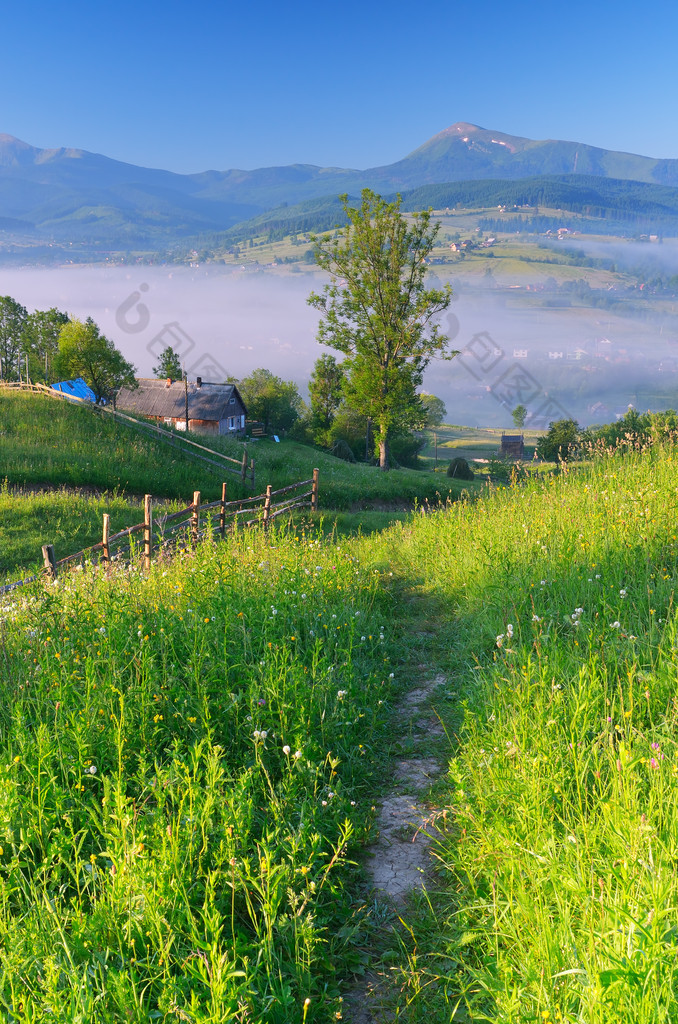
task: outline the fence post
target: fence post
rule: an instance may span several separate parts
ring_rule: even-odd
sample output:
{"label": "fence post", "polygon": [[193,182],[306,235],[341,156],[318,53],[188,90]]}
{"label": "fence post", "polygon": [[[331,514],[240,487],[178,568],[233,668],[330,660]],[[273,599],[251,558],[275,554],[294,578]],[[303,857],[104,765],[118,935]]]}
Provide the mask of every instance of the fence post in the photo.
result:
{"label": "fence post", "polygon": [[220,534],[222,541],[225,537],[226,513],[227,482],[222,482],[222,489],[220,513]]}
{"label": "fence post", "polygon": [[311,496],[311,510],[316,513],[318,509],[318,494],[319,472],[319,468],[314,468],[313,472],[313,476]]}
{"label": "fence post", "polygon": [[255,463],[253,458],[250,462],[251,474],[251,479],[253,490],[255,487]]}
{"label": "fence post", "polygon": [[200,504],[200,491],[195,491],[193,497],[193,510],[191,522],[191,539],[193,547],[197,546],[199,530]]}
{"label": "fence post", "polygon": [[57,579],[57,569],[53,544],[47,544],[42,546],[42,550],[44,565],[48,576],[53,579]]}
{"label": "fence post", "polygon": [[103,530],[102,543],[103,561],[107,569],[110,565],[110,550],[109,546],[110,526],[110,514],[103,514]]}
{"label": "fence post", "polygon": [[244,446],[243,455],[241,469],[241,477],[242,483],[246,483],[246,477],[248,465],[247,450],[247,445]]}
{"label": "fence post", "polygon": [[144,495],[144,568],[148,571],[151,565],[152,545],[152,496],[148,494]]}
{"label": "fence post", "polygon": [[270,513],[272,485],[268,484],[267,486],[263,514],[263,524],[264,530],[268,530],[269,517]]}

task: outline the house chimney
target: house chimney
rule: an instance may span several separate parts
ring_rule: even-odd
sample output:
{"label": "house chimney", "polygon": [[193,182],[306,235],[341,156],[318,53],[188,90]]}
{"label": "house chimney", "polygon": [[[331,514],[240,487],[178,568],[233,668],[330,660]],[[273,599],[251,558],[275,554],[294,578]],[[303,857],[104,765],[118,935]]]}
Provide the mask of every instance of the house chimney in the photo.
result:
{"label": "house chimney", "polygon": [[202,384],[202,380],[201,376],[197,376],[196,379],[196,387],[197,389],[201,388]]}
{"label": "house chimney", "polygon": [[166,381],[166,387],[169,388],[171,387],[172,383],[172,378],[170,377],[168,377]]}

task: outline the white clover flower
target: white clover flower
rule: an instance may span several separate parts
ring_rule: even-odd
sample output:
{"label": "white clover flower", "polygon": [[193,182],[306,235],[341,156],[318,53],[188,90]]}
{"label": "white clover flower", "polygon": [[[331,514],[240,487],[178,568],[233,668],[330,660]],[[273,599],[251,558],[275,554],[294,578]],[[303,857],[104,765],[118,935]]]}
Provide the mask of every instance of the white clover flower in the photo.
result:
{"label": "white clover flower", "polygon": [[541,618],[535,613],[534,615],[533,613],[532,620],[534,622],[540,622],[541,620]]}
{"label": "white clover flower", "polygon": [[302,756],[302,752],[301,750],[297,750],[294,754],[294,759],[299,760]]}
{"label": "white clover flower", "polygon": [[342,699],[347,695],[347,691],[345,690],[338,690],[337,695],[338,699]]}
{"label": "white clover flower", "polygon": [[508,640],[513,638],[513,625],[510,623],[506,626]]}
{"label": "white clover flower", "polygon": [[498,634],[496,638],[496,643],[497,647],[501,647],[504,639],[504,634]]}
{"label": "white clover flower", "polygon": [[610,624],[610,628],[617,629],[621,628],[620,627],[620,622],[617,620]]}
{"label": "white clover flower", "polygon": [[625,598],[627,595],[627,590],[623,588],[619,592],[619,594],[621,598]]}
{"label": "white clover flower", "polygon": [[392,672],[389,674],[389,678],[392,679],[394,678],[394,673]]}
{"label": "white clover flower", "polygon": [[97,771],[97,766],[93,764],[87,769],[90,775],[95,775]]}
{"label": "white clover flower", "polygon": [[291,749],[288,745],[284,745],[282,749],[284,754],[289,757],[291,750]]}
{"label": "white clover flower", "polygon": [[364,642],[366,640],[366,636],[364,635],[362,636],[361,637],[361,642]]}
{"label": "white clover flower", "polygon": [[271,612],[273,616],[277,615],[277,609],[273,606],[271,606]]}

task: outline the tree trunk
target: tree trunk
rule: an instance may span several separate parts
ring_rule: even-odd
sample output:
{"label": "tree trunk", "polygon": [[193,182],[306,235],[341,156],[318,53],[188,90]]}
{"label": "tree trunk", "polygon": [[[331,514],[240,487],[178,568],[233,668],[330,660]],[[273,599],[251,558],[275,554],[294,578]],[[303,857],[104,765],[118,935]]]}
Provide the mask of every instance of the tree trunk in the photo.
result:
{"label": "tree trunk", "polygon": [[390,457],[388,437],[382,435],[379,440],[379,466],[382,471],[388,471],[390,467],[389,465]]}

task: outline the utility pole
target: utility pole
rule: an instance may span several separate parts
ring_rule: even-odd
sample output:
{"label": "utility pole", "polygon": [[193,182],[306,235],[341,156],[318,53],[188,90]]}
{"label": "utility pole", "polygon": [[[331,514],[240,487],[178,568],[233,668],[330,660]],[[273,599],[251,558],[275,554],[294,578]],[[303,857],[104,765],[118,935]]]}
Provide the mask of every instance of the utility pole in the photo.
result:
{"label": "utility pole", "polygon": [[188,379],[186,370],[184,369],[183,373],[185,389],[185,428],[187,435],[189,431],[189,412],[188,389]]}
{"label": "utility pole", "polygon": [[438,458],[438,446],[437,433],[438,432],[434,431],[435,456],[435,469],[437,472]]}

